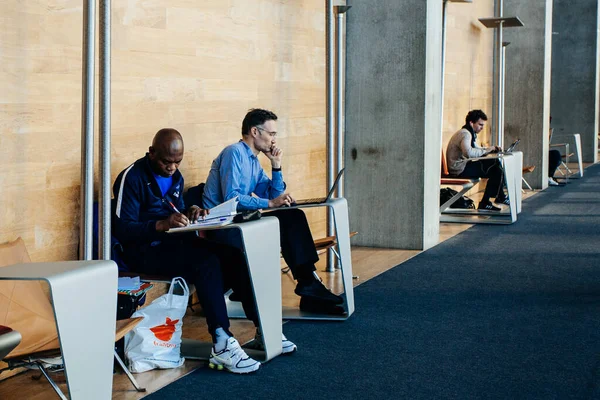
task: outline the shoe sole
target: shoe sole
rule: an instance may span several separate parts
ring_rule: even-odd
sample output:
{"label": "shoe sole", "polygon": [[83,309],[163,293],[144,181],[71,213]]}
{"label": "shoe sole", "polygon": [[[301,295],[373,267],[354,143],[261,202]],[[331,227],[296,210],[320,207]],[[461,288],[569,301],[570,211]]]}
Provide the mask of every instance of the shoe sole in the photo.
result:
{"label": "shoe sole", "polygon": [[[260,346],[253,345],[254,340],[243,345],[242,346],[243,349],[248,350],[259,351],[263,351],[264,353],[264,347]],[[297,347],[298,346],[294,345],[292,346],[288,346],[287,348],[282,346],[282,355],[288,355],[293,353],[297,351]]]}
{"label": "shoe sole", "polygon": [[326,298],[318,296],[314,296],[310,294],[306,294],[301,291],[296,291],[295,289],[294,293],[302,298],[308,298],[314,301],[321,302],[326,302],[331,303],[336,305],[340,305],[344,303],[344,299],[340,296],[336,295],[332,293],[332,297],[327,296],[329,297]]}
{"label": "shoe sole", "polygon": [[282,355],[290,355],[296,352],[297,352],[297,346],[293,346],[286,349],[287,348],[282,348]]}
{"label": "shoe sole", "polygon": [[222,364],[216,363],[212,360],[210,360],[209,363],[209,368],[214,370],[221,371],[226,371],[237,374],[247,374],[255,372],[260,369],[260,363],[255,364],[256,368],[252,367],[251,368],[255,368],[254,369],[250,369],[250,367],[248,369],[240,370],[235,370],[228,367]]}

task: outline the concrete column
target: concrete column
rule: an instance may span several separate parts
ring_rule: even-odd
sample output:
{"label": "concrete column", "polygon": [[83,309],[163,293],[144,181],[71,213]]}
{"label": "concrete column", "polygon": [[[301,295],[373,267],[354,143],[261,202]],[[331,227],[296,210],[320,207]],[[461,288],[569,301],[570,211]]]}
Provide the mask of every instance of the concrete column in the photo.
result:
{"label": "concrete column", "polygon": [[506,147],[518,138],[522,140],[516,149],[523,152],[523,166],[533,165],[537,168],[532,173],[523,176],[531,186],[538,189],[547,187],[548,165],[548,150],[550,107],[550,87],[552,36],[552,0],[544,0],[523,2],[522,0],[504,0],[504,15],[519,17],[525,26],[504,29],[504,40],[511,43],[506,47],[505,92],[505,136],[504,143]]}
{"label": "concrete column", "polygon": [[408,249],[425,249],[437,244],[439,233],[439,187],[441,142],[440,133],[440,95],[442,2],[438,0],[353,0],[348,2],[352,9],[347,18],[346,108],[345,125],[346,142],[345,151],[346,166],[345,197],[349,200],[351,228],[360,232],[353,240],[354,244],[367,246]]}
{"label": "concrete column", "polygon": [[599,0],[554,0],[553,19],[552,68],[551,82],[552,86],[551,103],[552,126],[554,130],[552,142],[569,142],[574,150],[572,134],[580,132],[582,144],[582,157],[584,162],[597,162],[597,141],[599,108],[598,103],[599,68],[598,57]]}

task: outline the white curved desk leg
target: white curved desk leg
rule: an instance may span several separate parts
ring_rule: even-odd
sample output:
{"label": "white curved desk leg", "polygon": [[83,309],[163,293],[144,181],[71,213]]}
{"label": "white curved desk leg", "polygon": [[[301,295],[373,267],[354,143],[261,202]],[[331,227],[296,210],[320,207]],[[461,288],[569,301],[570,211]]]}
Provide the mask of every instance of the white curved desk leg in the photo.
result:
{"label": "white curved desk leg", "polygon": [[244,248],[257,307],[258,316],[265,346],[265,362],[282,353],[282,296],[280,272],[279,247],[279,223],[277,218],[265,216],[261,220],[235,225],[240,231]]}
{"label": "white curved desk leg", "polygon": [[584,172],[582,159],[581,150],[581,141],[580,134],[576,133],[578,134],[574,134],[575,144],[579,170],[579,177],[583,177]]}
{"label": "white curved desk leg", "polygon": [[[517,214],[521,212],[522,195],[521,184],[523,180],[523,173],[522,175],[523,167],[523,153],[519,151],[511,153],[515,160],[515,182],[518,186],[515,195],[516,210]],[[512,197],[511,200],[512,203]]]}
{"label": "white curved desk leg", "polygon": [[346,299],[348,317],[353,313],[355,309],[353,291],[351,248],[350,243],[349,220],[347,201],[344,197],[328,201],[326,205],[332,209],[340,258],[340,264]]}
{"label": "white curved desk leg", "polygon": [[103,400],[112,398],[113,355],[115,338],[118,273],[116,264],[112,261],[64,261],[66,262],[18,264],[0,268],[0,279],[25,280],[46,280],[49,284],[63,359],[69,394],[71,400]]}

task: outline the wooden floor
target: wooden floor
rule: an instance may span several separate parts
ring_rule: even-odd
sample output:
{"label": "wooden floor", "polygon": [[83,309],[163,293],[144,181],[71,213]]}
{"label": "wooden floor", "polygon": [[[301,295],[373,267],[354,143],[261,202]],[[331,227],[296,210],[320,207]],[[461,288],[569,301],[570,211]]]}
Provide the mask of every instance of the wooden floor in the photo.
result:
{"label": "wooden floor", "polygon": [[[147,393],[137,393],[123,372],[119,371],[114,375],[113,394],[113,400],[127,400],[140,399],[149,393],[153,392],[198,368],[205,367],[205,363],[188,359],[183,366],[177,369],[157,370],[135,375],[140,385],[148,389]],[[421,251],[381,249],[356,247],[352,248],[353,271],[355,275],[354,284],[356,286],[417,255]],[[13,399],[23,399],[36,400],[57,399],[56,395],[44,378],[34,379],[40,374],[36,371],[28,371],[13,377],[0,381],[0,399],[6,400]],[[183,336],[210,342],[204,318],[192,311],[188,311],[183,324]],[[233,320],[231,329],[241,343],[252,339],[255,334],[253,324],[247,321],[239,320]],[[299,299],[293,292],[295,285],[290,274],[282,274],[283,303],[290,306],[298,305]],[[342,292],[341,279],[341,274],[337,272],[329,273],[325,271],[324,260],[318,266],[318,271],[325,284],[337,293]],[[440,243],[472,226],[468,224],[440,224]],[[157,295],[165,292],[165,288],[159,286],[152,291]],[[66,384],[58,376],[58,381],[62,390],[66,393]],[[537,193],[528,191],[524,194],[524,198]]]}

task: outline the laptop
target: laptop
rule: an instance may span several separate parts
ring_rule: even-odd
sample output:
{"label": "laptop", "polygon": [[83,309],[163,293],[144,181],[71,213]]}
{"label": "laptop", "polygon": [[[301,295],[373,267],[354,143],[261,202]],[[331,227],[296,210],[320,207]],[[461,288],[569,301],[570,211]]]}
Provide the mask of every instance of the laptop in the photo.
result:
{"label": "laptop", "polygon": [[494,154],[508,154],[512,153],[517,145],[520,141],[520,139],[517,139],[505,150]]}
{"label": "laptop", "polygon": [[345,169],[346,168],[342,168],[339,172],[327,196],[325,197],[296,200],[291,206],[307,205],[316,204],[321,204],[327,202],[333,195]]}

